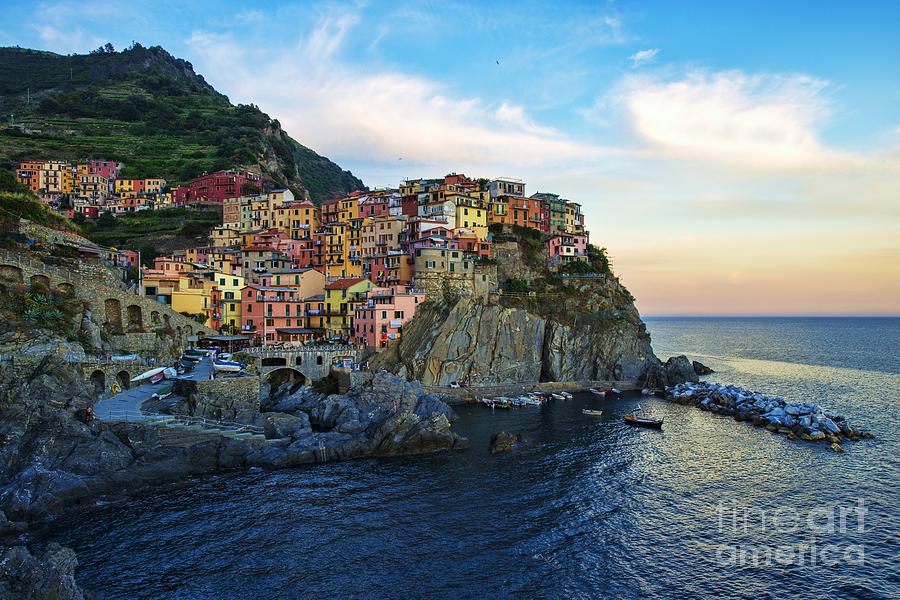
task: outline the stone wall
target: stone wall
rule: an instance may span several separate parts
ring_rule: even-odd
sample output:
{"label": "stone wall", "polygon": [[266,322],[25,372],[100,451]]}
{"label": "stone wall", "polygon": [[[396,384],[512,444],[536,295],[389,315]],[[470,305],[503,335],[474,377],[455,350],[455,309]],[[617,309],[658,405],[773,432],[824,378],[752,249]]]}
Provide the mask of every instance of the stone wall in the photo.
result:
{"label": "stone wall", "polygon": [[48,285],[71,293],[85,302],[94,322],[103,327],[109,336],[113,351],[123,353],[148,353],[162,357],[177,353],[180,348],[188,344],[187,338],[192,335],[212,335],[214,331],[148,297],[140,296],[109,284],[99,273],[110,273],[103,265],[95,264],[83,268],[81,273],[52,266],[22,254],[0,250],[0,278],[11,283]]}
{"label": "stone wall", "polygon": [[491,265],[479,265],[475,264],[472,273],[430,272],[426,271],[416,272],[414,280],[414,287],[424,290],[428,300],[449,303],[455,302],[458,298],[469,297],[480,299],[485,299],[497,289],[497,283],[496,268]]}
{"label": "stone wall", "polygon": [[260,410],[260,377],[223,377],[210,381],[176,380],[173,392],[187,399],[191,415],[215,420],[235,422],[248,424],[254,421]]}

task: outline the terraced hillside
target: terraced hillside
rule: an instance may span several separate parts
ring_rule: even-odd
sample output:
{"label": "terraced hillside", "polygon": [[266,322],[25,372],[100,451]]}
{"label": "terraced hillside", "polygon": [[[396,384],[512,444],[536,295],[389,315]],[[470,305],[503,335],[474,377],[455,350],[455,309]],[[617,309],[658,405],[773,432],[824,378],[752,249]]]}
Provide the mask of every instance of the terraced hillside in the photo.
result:
{"label": "terraced hillside", "polygon": [[299,198],[307,194],[314,201],[364,187],[362,182],[348,171],[295,141],[272,119],[253,105],[233,105],[193,70],[191,63],[174,57],[160,47],[146,48],[137,44],[125,51],[64,56],[44,51],[16,48],[0,48],[0,160],[7,161],[3,169],[24,158],[82,160],[89,157],[101,157],[126,162],[125,177],[161,176],[171,183],[184,182],[204,172],[241,166],[256,167],[279,185],[291,188]]}

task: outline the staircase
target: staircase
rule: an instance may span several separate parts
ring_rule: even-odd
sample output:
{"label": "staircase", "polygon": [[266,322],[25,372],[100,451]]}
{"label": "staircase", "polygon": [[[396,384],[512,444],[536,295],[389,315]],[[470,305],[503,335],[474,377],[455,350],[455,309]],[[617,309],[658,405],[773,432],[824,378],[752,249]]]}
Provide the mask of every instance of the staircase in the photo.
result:
{"label": "staircase", "polygon": [[224,437],[247,442],[263,444],[268,441],[260,427],[187,416],[175,415],[143,415],[139,419],[130,419],[145,426],[158,428],[162,445],[170,447],[187,447],[202,442]]}

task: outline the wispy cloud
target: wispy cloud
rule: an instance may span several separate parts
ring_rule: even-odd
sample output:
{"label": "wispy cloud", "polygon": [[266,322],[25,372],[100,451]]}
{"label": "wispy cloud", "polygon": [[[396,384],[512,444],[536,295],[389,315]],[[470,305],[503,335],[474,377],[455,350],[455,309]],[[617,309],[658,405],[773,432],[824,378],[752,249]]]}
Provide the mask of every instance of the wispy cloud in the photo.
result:
{"label": "wispy cloud", "polygon": [[655,62],[656,58],[660,51],[659,49],[644,49],[646,50],[641,50],[633,54],[628,57],[632,64],[632,68],[636,68],[643,65]]}

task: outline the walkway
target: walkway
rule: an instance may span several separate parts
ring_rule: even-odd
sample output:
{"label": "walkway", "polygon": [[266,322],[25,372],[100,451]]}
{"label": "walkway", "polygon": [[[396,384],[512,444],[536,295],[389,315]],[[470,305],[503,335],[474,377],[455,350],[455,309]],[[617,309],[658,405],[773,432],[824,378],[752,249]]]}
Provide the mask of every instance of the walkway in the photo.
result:
{"label": "walkway", "polygon": [[[99,400],[94,406],[94,412],[96,417],[102,420],[112,420],[143,421],[159,417],[159,415],[145,414],[141,411],[142,404],[152,396],[155,392],[159,390],[162,383],[156,384],[145,383],[145,384],[125,390],[111,397]],[[207,380],[213,368],[211,359],[207,357],[197,364],[192,372],[181,376],[192,380]]]}

